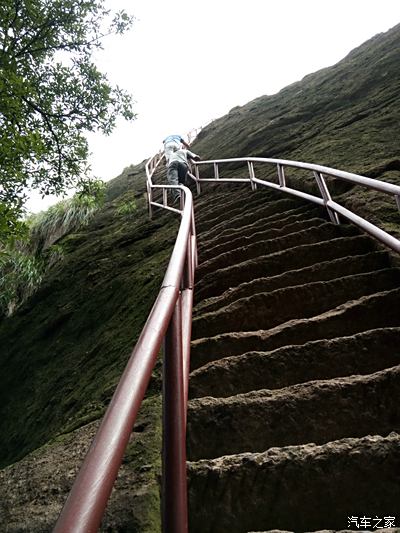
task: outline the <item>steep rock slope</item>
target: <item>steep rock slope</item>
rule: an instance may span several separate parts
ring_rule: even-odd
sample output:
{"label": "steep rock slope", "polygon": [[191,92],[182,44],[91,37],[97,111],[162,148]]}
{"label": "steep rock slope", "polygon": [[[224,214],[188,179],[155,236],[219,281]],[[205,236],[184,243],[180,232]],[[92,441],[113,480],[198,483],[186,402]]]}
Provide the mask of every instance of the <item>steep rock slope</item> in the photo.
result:
{"label": "steep rock slope", "polygon": [[[332,229],[320,211],[287,198],[256,192],[251,199],[249,219],[229,203],[239,194],[225,187],[207,188],[197,202],[202,266],[198,273],[197,302],[193,345],[192,400],[190,416],[212,409],[220,413],[226,398],[245,396],[247,404],[262,405],[265,417],[270,406],[279,406],[279,399],[290,398],[293,411],[287,416],[296,419],[306,398],[312,413],[312,399],[325,390],[329,409],[330,393],[346,387],[356,400],[372,387],[376,390],[396,381],[391,373],[380,373],[396,365],[397,323],[388,325],[398,307],[397,292],[389,286],[397,280],[387,255],[368,238],[349,228]],[[149,222],[143,196],[145,190],[143,165],[129,169],[109,185],[107,205],[89,227],[61,241],[66,259],[49,276],[42,288],[13,318],[0,323],[1,419],[0,523],[7,524],[8,532],[39,532],[50,531],[101,416],[157,293],[178,221],[171,215],[159,213]],[[263,96],[213,122],[200,133],[192,148],[204,158],[253,155],[317,162],[399,183],[398,142],[399,26],[366,42],[337,65],[311,75],[272,96]],[[266,473],[273,500],[280,485],[303,496],[310,506],[319,486],[329,494],[332,479],[343,474],[351,461],[369,476],[366,466],[371,456],[370,481],[380,460],[391,491],[392,475],[398,468],[391,450],[397,446],[397,436],[341,436],[335,441],[301,444],[308,436],[293,425],[299,442],[256,451],[193,462],[190,466],[192,521],[213,520],[195,514],[213,498],[219,498],[212,476],[224,482],[228,474],[237,481],[230,494],[221,492],[221,510],[231,496],[240,507],[240,494],[260,490],[254,480]],[[102,531],[160,531],[158,482],[160,439],[159,375],[156,369],[146,402],[134,434],[102,526]],[[398,218],[392,204],[373,194],[338,186],[337,194],[360,213],[368,213],[393,232],[398,231]],[[139,209],[131,216],[120,215],[118,209],[135,197]],[[250,318],[255,309],[262,309],[262,329],[254,330]],[[372,506],[345,510],[350,514],[380,512]],[[348,301],[350,276],[358,286],[356,299]],[[232,207],[238,216],[234,228],[228,217],[225,223],[219,209],[227,215]],[[266,393],[254,398],[251,391],[282,389],[280,394]],[[359,375],[355,389],[341,379]],[[328,520],[332,527],[344,529],[347,516],[342,521]],[[309,476],[314,476],[313,497],[307,498]],[[231,421],[240,401],[228,402]],[[331,448],[343,459],[337,463],[332,462]],[[293,500],[293,514],[299,513],[300,499]],[[238,316],[247,320],[245,329],[238,329]],[[211,337],[203,336],[207,324],[214,329]],[[307,302],[308,316],[297,314]],[[292,528],[278,519],[273,526]],[[288,175],[289,180],[304,182],[302,177]],[[335,307],[330,307],[332,291],[336,294]],[[271,528],[268,517],[259,528]],[[227,329],[221,314],[227,308]],[[227,176],[239,172],[234,168],[227,168]],[[274,253],[260,255],[264,246]],[[349,418],[342,434],[348,435]],[[213,455],[221,453],[218,442]],[[202,396],[216,399],[204,403]],[[363,322],[363,331],[353,327]],[[189,436],[189,451],[195,450]],[[331,465],[343,469],[331,472]],[[245,477],[243,465],[251,472]],[[342,477],[344,486],[351,482]]]}
{"label": "steep rock slope", "polygon": [[[12,317],[0,323],[0,358],[2,370],[0,378],[0,461],[5,468],[0,472],[0,524],[7,524],[7,531],[43,532],[51,531],[102,415],[109,401],[158,292],[175,238],[178,220],[168,213],[149,221],[144,195],[145,185],[144,165],[126,170],[121,177],[108,185],[108,202],[87,227],[58,241],[64,252],[64,258],[51,272],[38,292]],[[159,446],[160,430],[159,368],[157,368],[123,465],[117,486],[104,521],[104,529],[126,527],[133,531],[158,531],[160,527],[158,478],[160,466]],[[136,201],[137,208],[133,213],[122,214],[126,205]]]}
{"label": "steep rock slope", "polygon": [[325,213],[308,204],[265,190],[252,192],[240,189],[206,195],[197,202],[200,265],[197,275],[197,302],[194,311],[188,433],[190,531],[215,533],[243,533],[278,529],[293,531],[336,530],[345,529],[351,516],[398,516],[400,509],[400,412],[397,399],[400,389],[400,313],[400,269],[393,266],[393,258],[374,241],[350,226],[335,226],[326,221]]}
{"label": "steep rock slope", "polygon": [[[270,96],[262,96],[240,107],[235,107],[226,115],[214,121],[201,131],[192,148],[205,159],[254,156],[312,162],[400,184],[400,166],[398,125],[400,121],[400,108],[398,101],[400,78],[400,23],[386,33],[377,35],[351,52],[337,64],[316,72]],[[349,188],[342,183],[336,182],[332,189],[335,193],[334,199],[343,201],[350,208],[399,235],[399,218],[393,208],[393,199],[355,187]],[[287,173],[288,185],[295,184],[306,190],[316,190],[313,179],[297,171]],[[234,166],[221,168],[223,175],[228,177],[239,172]],[[265,176],[265,170],[256,168],[256,174],[260,177]],[[267,175],[272,176],[277,173],[272,170]]]}

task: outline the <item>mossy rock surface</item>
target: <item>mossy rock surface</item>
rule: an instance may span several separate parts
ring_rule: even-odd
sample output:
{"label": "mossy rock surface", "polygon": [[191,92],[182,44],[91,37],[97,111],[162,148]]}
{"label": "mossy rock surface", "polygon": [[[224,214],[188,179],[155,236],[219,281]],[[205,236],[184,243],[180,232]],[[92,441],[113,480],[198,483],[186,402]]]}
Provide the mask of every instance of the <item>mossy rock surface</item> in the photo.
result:
{"label": "mossy rock surface", "polygon": [[[63,261],[50,271],[39,291],[12,317],[0,321],[0,362],[2,369],[0,380],[0,443],[3,486],[14,484],[9,506],[0,506],[0,523],[17,523],[12,531],[47,531],[65,498],[72,476],[60,466],[60,473],[68,482],[59,482],[49,473],[50,482],[38,477],[41,461],[50,456],[49,463],[55,465],[57,456],[70,448],[84,449],[111,397],[158,292],[175,238],[179,220],[173,214],[157,212],[149,221],[145,199],[144,163],[128,168],[108,185],[106,204],[87,227],[66,236],[59,241],[65,253]],[[252,156],[288,159],[316,163],[400,184],[398,129],[400,118],[398,91],[400,76],[400,28],[400,24],[386,33],[378,35],[353,51],[338,64],[309,75],[272,96],[262,96],[214,121],[200,132],[191,148],[204,159]],[[142,415],[149,420],[146,431],[136,431],[123,463],[129,484],[134,479],[140,489],[128,496],[131,487],[117,482],[107,531],[128,531],[155,532],[160,530],[158,476],[160,445],[160,367],[157,363]],[[335,198],[393,234],[399,235],[399,214],[389,197],[336,182],[333,188]],[[298,172],[288,173],[288,184],[298,184],[306,190],[316,191],[311,177]],[[30,479],[38,479],[38,489],[27,496],[26,487]],[[43,504],[54,501],[55,508],[41,520]],[[237,176],[243,171],[232,165],[223,171],[228,176]],[[256,175],[269,177],[276,172],[256,167]],[[121,206],[134,203],[136,208],[121,215]],[[229,186],[222,185],[214,191],[221,195]],[[133,502],[136,497],[133,515],[127,510]],[[21,503],[25,505],[26,513],[21,512]]]}
{"label": "mossy rock surface", "polygon": [[[400,76],[400,24],[383,34],[377,35],[351,52],[337,64],[314,73],[270,96],[262,96],[242,106],[235,107],[226,115],[214,121],[202,130],[193,144],[193,151],[204,159],[217,159],[250,156],[291,160],[318,164],[387,181],[400,185],[400,166],[398,125],[400,121],[400,107],[398,103]],[[384,194],[368,192],[364,189],[354,188],[336,180],[332,190],[334,199],[343,201],[346,206],[353,207],[359,215],[367,217],[391,233],[399,234],[400,216],[393,199]],[[297,170],[288,171],[288,184],[319,195],[312,176],[308,173]],[[248,176],[247,165],[231,164],[220,168],[220,177]],[[277,182],[276,169],[255,164],[256,176]],[[210,177],[212,170],[210,166],[201,176]],[[373,202],[360,200],[360,197],[373,198]]]}

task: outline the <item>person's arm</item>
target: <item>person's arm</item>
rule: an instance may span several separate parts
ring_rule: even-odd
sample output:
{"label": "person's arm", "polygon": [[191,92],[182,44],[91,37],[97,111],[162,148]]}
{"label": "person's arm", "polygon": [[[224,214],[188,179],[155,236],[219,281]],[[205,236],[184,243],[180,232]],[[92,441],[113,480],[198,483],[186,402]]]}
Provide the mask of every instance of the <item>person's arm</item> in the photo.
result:
{"label": "person's arm", "polygon": [[181,140],[181,142],[186,149],[190,149],[188,148],[190,147],[188,143],[186,143],[186,142],[183,138],[179,139]]}
{"label": "person's arm", "polygon": [[194,160],[197,161],[201,159],[198,155],[188,150],[187,151],[187,156],[190,160]]}

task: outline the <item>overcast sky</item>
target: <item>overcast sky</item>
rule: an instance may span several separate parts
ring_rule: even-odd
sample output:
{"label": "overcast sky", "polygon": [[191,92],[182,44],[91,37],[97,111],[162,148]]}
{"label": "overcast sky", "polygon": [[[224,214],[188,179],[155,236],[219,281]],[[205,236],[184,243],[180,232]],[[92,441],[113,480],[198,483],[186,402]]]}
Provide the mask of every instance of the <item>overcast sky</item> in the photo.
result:
{"label": "overcast sky", "polygon": [[[184,135],[189,131],[225,114],[233,107],[244,104],[261,95],[270,95],[311,73],[338,62],[352,50],[376,34],[387,30],[400,22],[400,0],[189,0],[173,3],[161,0],[106,0],[113,11],[122,8],[136,17],[133,28],[123,36],[107,38],[104,42],[104,50],[96,54],[96,63],[101,71],[107,73],[109,80],[130,92],[136,101],[135,108],[138,118],[133,123],[119,122],[113,134],[107,137],[93,133],[89,137],[92,171],[95,176],[107,181],[120,174],[125,167],[140,162],[158,150],[164,137],[172,133]],[[35,199],[28,206],[34,211],[46,208],[46,204]]]}

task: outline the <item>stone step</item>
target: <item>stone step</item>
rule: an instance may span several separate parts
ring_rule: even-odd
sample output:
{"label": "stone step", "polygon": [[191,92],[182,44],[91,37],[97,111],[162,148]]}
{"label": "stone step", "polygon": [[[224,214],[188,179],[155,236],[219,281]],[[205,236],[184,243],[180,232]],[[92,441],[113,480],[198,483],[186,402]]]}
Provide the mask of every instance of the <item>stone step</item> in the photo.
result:
{"label": "stone step", "polygon": [[288,234],[277,235],[270,239],[260,239],[253,243],[243,242],[237,247],[232,246],[231,249],[211,258],[204,262],[199,264],[197,275],[200,280],[203,276],[212,273],[229,265],[238,264],[251,259],[273,253],[300,245],[318,242],[345,236],[355,236],[360,232],[353,226],[337,226],[319,219],[313,219],[305,229]]}
{"label": "stone step", "polygon": [[196,283],[195,297],[196,303],[203,299],[222,294],[225,290],[262,277],[272,277],[291,270],[299,269],[335,258],[339,256],[364,253],[377,250],[375,244],[368,236],[357,236],[353,237],[341,237],[333,238],[320,242],[305,244],[271,254],[265,255],[236,264],[228,266],[215,272],[211,272],[201,277]]}
{"label": "stone step", "polygon": [[[219,223],[224,223],[231,218],[233,218],[245,210],[252,211],[262,207],[266,208],[272,203],[283,200],[287,200],[287,197],[280,195],[277,197],[266,189],[261,189],[250,194],[248,190],[241,189],[234,192],[231,196],[223,195],[208,197],[205,202],[201,205],[196,201],[195,210],[196,208],[196,222],[199,232],[204,233]],[[245,205],[243,201],[244,194],[246,198]],[[227,213],[229,217],[227,220]]]}
{"label": "stone step", "polygon": [[217,254],[230,249],[230,244],[235,242],[244,237],[251,238],[255,240],[254,235],[262,232],[266,235],[270,234],[270,238],[276,236],[277,232],[286,233],[290,233],[294,231],[296,224],[306,224],[310,219],[317,218],[322,221],[327,221],[323,212],[317,208],[311,210],[303,207],[283,213],[279,213],[262,219],[257,218],[249,224],[241,226],[235,229],[227,229],[211,239],[205,240],[204,235],[199,235],[198,250],[200,256],[205,260]]}
{"label": "stone step", "polygon": [[192,340],[208,336],[214,336],[222,333],[238,331],[251,331],[259,329],[268,329],[293,319],[306,318],[320,314],[349,300],[395,288],[400,286],[400,269],[392,268],[365,273],[347,276],[329,281],[315,282],[297,286],[279,289],[268,293],[260,293],[237,301],[216,311],[199,316],[193,320],[192,329]]}
{"label": "stone step", "polygon": [[398,399],[400,392],[400,365],[368,375],[358,375],[306,382],[275,390],[265,389],[223,398],[206,397],[190,400],[188,406],[187,439],[188,459],[193,460],[204,459],[246,452],[261,452],[272,447],[279,447],[309,443],[321,444],[347,437],[361,437],[372,433],[386,435],[392,431],[400,432],[400,411],[398,407]]}
{"label": "stone step", "polygon": [[243,210],[244,206],[242,197],[246,196],[246,205],[248,205],[248,209],[256,209],[258,206],[267,204],[274,200],[271,196],[268,190],[262,190],[258,191],[254,194],[250,194],[247,188],[239,187],[231,195],[221,194],[210,195],[202,197],[202,204],[199,203],[200,196],[195,201],[196,217],[196,223],[201,233],[205,232],[212,227],[213,223],[216,224],[223,221],[227,213],[233,216],[238,212],[238,209]]}
{"label": "stone step", "polygon": [[324,210],[317,206],[304,205],[283,212],[277,212],[260,219],[256,217],[247,223],[232,228],[228,227],[209,238],[203,234],[198,235],[199,239],[198,246],[200,252],[207,248],[237,237],[244,232],[252,232],[258,228],[260,223],[262,228],[266,224],[271,229],[281,229],[292,223],[310,219],[315,217],[327,220]]}
{"label": "stone step", "polygon": [[230,234],[222,243],[220,239],[215,246],[211,243],[208,247],[199,249],[199,259],[201,264],[213,259],[224,254],[228,254],[233,250],[255,244],[264,241],[281,238],[290,234],[294,234],[323,224],[327,222],[321,218],[314,217],[304,220],[296,221],[283,227],[277,228],[272,228],[268,221],[265,224],[259,225],[255,228],[246,226],[243,232],[239,232],[234,238]]}
{"label": "stone step", "polygon": [[285,287],[290,287],[318,281],[328,281],[343,276],[382,269],[390,265],[389,253],[385,252],[380,252],[376,251],[362,255],[339,257],[339,258],[308,266],[302,269],[292,270],[276,276],[259,278],[242,284],[236,287],[226,291],[221,295],[199,302],[193,311],[195,317],[203,313],[214,311],[232,303],[242,298],[251,296],[258,293],[265,292],[270,292]]}
{"label": "stone step", "polygon": [[[395,516],[398,521],[400,496],[400,486],[398,476],[400,469],[400,435],[392,433],[387,436],[369,436],[361,438],[347,438],[321,445],[311,444],[281,448],[272,448],[262,453],[247,453],[188,463],[190,533],[245,533],[249,531],[279,529],[299,532],[329,529],[340,530],[347,526],[348,516]],[[214,434],[204,436],[213,440]]]}
{"label": "stone step", "polygon": [[353,335],[360,332],[379,328],[400,326],[400,289],[394,289],[377,294],[362,297],[356,300],[350,301],[326,312],[311,318],[291,320],[270,330],[261,330],[249,332],[239,332],[227,333],[211,337],[207,337],[193,341],[191,345],[191,369],[193,370],[215,360],[252,351],[269,351],[288,345],[301,345],[312,340],[331,339],[336,337]]}
{"label": "stone step", "polygon": [[270,202],[261,202],[252,209],[247,209],[243,206],[233,212],[231,216],[227,217],[227,210],[219,217],[197,224],[199,234],[201,233],[206,240],[211,239],[217,236],[226,230],[230,231],[234,228],[238,228],[251,223],[260,218],[264,218],[278,213],[282,214],[289,210],[298,208],[304,206],[305,203],[292,198],[282,198],[281,200]]}
{"label": "stone step", "polygon": [[287,346],[268,352],[251,352],[241,355],[229,357],[212,362],[190,373],[189,398],[198,398],[203,396],[226,397],[255,390],[281,388],[313,380],[328,379],[342,376],[370,374],[386,368],[400,364],[400,327],[396,328],[383,328],[371,330],[346,337],[340,337],[328,340],[312,341],[299,346]]}

